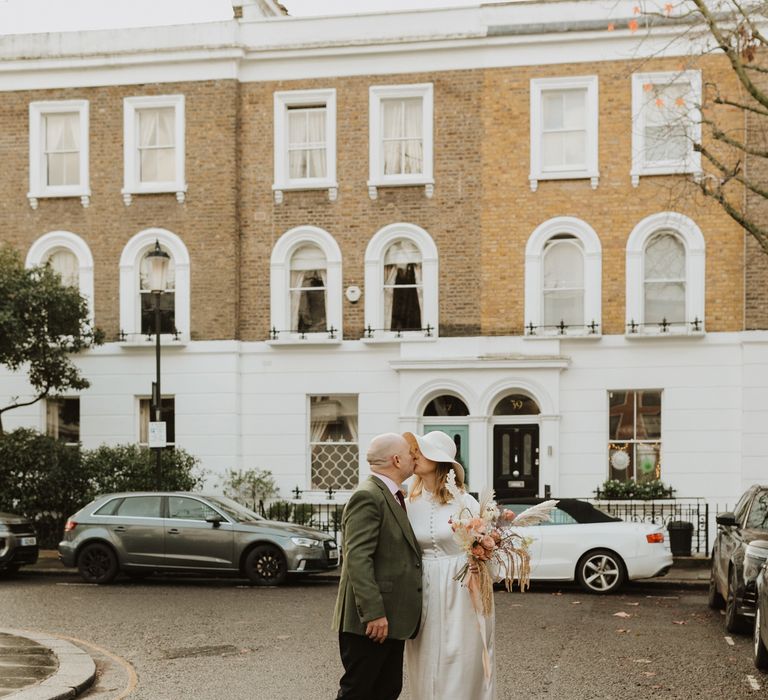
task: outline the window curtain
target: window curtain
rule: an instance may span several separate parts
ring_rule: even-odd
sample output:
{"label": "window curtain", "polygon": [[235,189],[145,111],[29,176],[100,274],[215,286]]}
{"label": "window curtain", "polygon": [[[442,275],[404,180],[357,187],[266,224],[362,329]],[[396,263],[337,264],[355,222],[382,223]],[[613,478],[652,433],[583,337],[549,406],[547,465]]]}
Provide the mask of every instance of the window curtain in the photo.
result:
{"label": "window curtain", "polygon": [[60,275],[63,285],[77,288],[79,285],[79,264],[77,258],[71,251],[59,249],[53,252],[48,259],[48,263],[54,271]]}
{"label": "window curtain", "polygon": [[291,330],[305,332],[309,331],[322,332],[327,331],[326,309],[327,272],[324,268],[313,270],[291,270]]}
{"label": "window curtain", "polygon": [[79,113],[63,113],[61,114],[48,114],[45,118],[45,143],[47,174],[46,182],[50,186],[77,185],[80,180],[79,165]]}
{"label": "window curtain", "polygon": [[689,83],[685,84],[659,85],[647,93],[648,99],[644,107],[645,117],[645,160],[650,163],[672,161],[678,162],[686,160],[691,153],[692,143],[689,137],[690,118],[686,99],[691,99],[690,93],[691,87]]}
{"label": "window curtain", "polygon": [[310,439],[311,443],[318,443],[323,441],[330,421],[328,417],[319,417],[314,415],[311,417],[310,428]]}
{"label": "window curtain", "polygon": [[569,326],[581,326],[585,324],[584,313],[584,262],[582,250],[573,239],[551,241],[545,249],[543,263],[543,290],[544,302],[543,325],[554,326],[562,322]]}
{"label": "window curtain", "polygon": [[54,439],[58,439],[59,435],[59,402],[54,399],[48,399],[46,402],[46,434]]}
{"label": "window curtain", "polygon": [[398,267],[394,264],[384,266],[384,325],[386,329],[391,329],[392,318],[394,287],[398,271]]}
{"label": "window curtain", "polygon": [[422,98],[401,100],[382,100],[382,120],[384,168],[384,175],[417,174],[423,173]]}
{"label": "window curtain", "polygon": [[686,322],[685,296],[686,288],[686,274],[685,270],[686,256],[684,245],[678,236],[673,233],[665,232],[654,236],[649,242],[645,251],[645,324],[661,323],[665,319],[671,323]]}
{"label": "window curtain", "polygon": [[139,128],[140,173],[141,182],[166,182],[175,180],[175,108],[154,108],[138,110]]}
{"label": "window curtain", "polygon": [[296,110],[288,109],[288,123],[289,175],[290,179],[322,178],[326,176],[327,169],[326,150],[326,107],[319,107]]}
{"label": "window curtain", "polygon": [[348,431],[349,430],[351,442],[356,444],[358,441],[358,418],[357,414],[349,414],[345,416]]}
{"label": "window curtain", "polygon": [[384,325],[386,330],[417,330],[422,328],[423,300],[421,253],[413,242],[406,240],[400,240],[392,244],[387,250],[384,263]]}

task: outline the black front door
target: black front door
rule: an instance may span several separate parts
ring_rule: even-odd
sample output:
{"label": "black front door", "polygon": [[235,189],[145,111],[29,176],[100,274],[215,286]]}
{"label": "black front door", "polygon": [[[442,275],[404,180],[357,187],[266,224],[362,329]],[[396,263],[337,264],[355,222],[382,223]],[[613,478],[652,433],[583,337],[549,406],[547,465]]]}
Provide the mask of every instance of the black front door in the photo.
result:
{"label": "black front door", "polygon": [[495,425],[494,430],[494,487],[497,497],[504,498],[519,496],[537,496],[539,484],[539,425]]}

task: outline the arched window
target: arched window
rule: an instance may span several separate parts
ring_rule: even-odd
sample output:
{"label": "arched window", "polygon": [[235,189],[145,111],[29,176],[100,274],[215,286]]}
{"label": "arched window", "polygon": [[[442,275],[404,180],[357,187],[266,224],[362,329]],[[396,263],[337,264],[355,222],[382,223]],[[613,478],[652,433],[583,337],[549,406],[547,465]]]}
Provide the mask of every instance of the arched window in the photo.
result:
{"label": "arched window", "polygon": [[273,248],[270,265],[271,271],[270,285],[271,295],[271,341],[280,343],[287,342],[338,342],[342,337],[342,313],[341,290],[342,278],[341,251],[335,240],[328,232],[316,227],[303,226],[292,229],[281,236]]}
{"label": "arched window", "polygon": [[73,233],[65,231],[53,231],[42,236],[31,246],[26,259],[26,267],[32,267],[38,265],[48,264],[61,276],[63,284],[77,287],[82,295],[88,302],[92,321],[93,319],[93,259],[89,248],[83,239]]}
{"label": "arched window", "polygon": [[326,309],[327,277],[326,260],[322,251],[316,245],[308,244],[298,248],[291,258],[290,285],[291,322],[290,329],[301,333],[312,332],[326,332],[328,327]]}
{"label": "arched window", "polygon": [[174,334],[174,339],[188,340],[190,336],[190,263],[188,251],[180,237],[168,230],[159,228],[149,228],[134,235],[123,250],[120,261],[120,326],[125,342],[146,343],[146,335],[154,332],[155,301],[148,284],[148,266],[147,255],[154,249],[156,242],[170,257],[166,285],[166,289],[160,296],[161,322],[161,335]]}
{"label": "arched window", "polygon": [[526,248],[525,279],[525,325],[527,338],[556,335],[581,336],[592,336],[601,334],[601,246],[598,236],[587,223],[572,217],[556,217],[540,225],[529,238]]}
{"label": "arched window", "polygon": [[388,340],[409,337],[413,338],[436,337],[438,332],[438,267],[437,250],[433,240],[426,231],[412,224],[401,223],[389,225],[380,230],[371,240],[366,251],[365,262],[365,298],[366,338]]}
{"label": "arched window", "polygon": [[436,397],[429,402],[425,408],[423,414],[426,417],[461,417],[469,415],[469,411],[467,406],[463,400],[455,396],[445,394]]}
{"label": "arched window", "polygon": [[672,212],[664,212],[644,218],[634,229],[628,239],[626,257],[626,332],[628,336],[639,334],[694,334],[704,332],[705,280],[705,240],[698,226],[686,216]]}
{"label": "arched window", "polygon": [[401,331],[418,330],[422,329],[423,302],[422,265],[420,252],[415,244],[409,240],[397,240],[389,246],[384,256],[384,313],[383,320],[385,330]]}
{"label": "arched window", "polygon": [[545,328],[584,326],[584,260],[581,246],[575,237],[567,234],[561,237],[556,236],[549,240],[545,246],[543,262],[543,296],[544,324]]}
{"label": "arched window", "polygon": [[686,322],[686,300],[685,289],[686,285],[685,252],[684,244],[674,232],[659,232],[649,239],[645,249],[644,270],[644,300],[645,316],[644,320],[645,324],[674,323]]}

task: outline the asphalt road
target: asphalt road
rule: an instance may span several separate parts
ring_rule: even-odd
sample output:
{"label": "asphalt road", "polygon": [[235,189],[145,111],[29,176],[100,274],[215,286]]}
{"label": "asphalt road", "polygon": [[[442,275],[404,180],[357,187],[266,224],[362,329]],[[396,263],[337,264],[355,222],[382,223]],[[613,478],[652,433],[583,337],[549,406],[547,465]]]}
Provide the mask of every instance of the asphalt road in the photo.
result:
{"label": "asphalt road", "polygon": [[[0,614],[3,626],[45,631],[80,640],[116,656],[98,655],[105,674],[91,698],[116,698],[130,682],[130,671],[123,668],[120,659],[128,660],[139,678],[131,698],[146,700],[258,700],[333,699],[341,669],[330,621],[336,590],[335,583],[306,581],[281,588],[257,589],[229,580],[151,579],[143,582],[121,581],[109,587],[86,586],[75,579],[25,576],[0,582]],[[537,587],[525,594],[497,592],[498,700],[518,698],[556,698],[568,700],[663,698],[722,698],[726,700],[768,697],[768,680],[751,665],[749,637],[733,637],[730,645],[719,613],[708,610],[704,593],[675,590],[650,593],[637,586],[618,596],[599,597],[582,594],[577,588]]]}

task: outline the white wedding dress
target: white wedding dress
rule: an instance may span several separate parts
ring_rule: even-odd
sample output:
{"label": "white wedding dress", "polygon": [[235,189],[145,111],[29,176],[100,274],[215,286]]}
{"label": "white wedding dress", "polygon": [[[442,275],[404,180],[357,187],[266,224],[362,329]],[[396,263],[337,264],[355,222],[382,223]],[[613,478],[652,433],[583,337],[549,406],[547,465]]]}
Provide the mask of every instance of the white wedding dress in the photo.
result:
{"label": "white wedding dress", "polygon": [[[419,633],[415,640],[406,640],[405,653],[409,693],[412,700],[493,700],[495,680],[494,640],[495,612],[484,621],[486,642],[488,647],[492,672],[490,680],[486,681],[482,658],[483,648],[480,627],[467,588],[453,579],[467,561],[467,557],[455,541],[448,519],[459,510],[454,503],[438,504],[425,489],[420,497],[407,503],[408,516],[422,552],[423,582],[423,607]],[[465,494],[466,503],[474,513],[479,513],[479,505],[473,497]]]}

